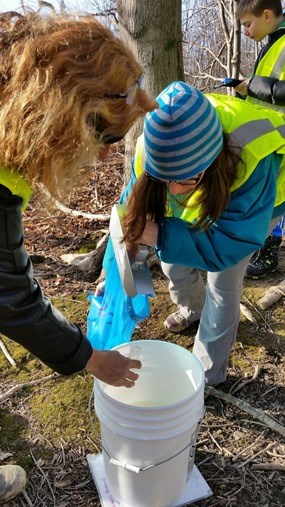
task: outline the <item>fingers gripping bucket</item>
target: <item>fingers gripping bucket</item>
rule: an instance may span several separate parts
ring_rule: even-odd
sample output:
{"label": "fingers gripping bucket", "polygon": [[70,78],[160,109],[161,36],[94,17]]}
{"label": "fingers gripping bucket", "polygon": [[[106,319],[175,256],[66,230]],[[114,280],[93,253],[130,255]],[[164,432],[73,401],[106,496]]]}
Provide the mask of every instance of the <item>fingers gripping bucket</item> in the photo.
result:
{"label": "fingers gripping bucket", "polygon": [[184,490],[190,478],[194,462],[195,443],[199,425],[204,413],[204,371],[199,361],[186,349],[171,343],[155,340],[144,340],[121,345],[115,348],[125,355],[129,355],[132,346],[139,347],[142,366],[139,379],[134,387],[130,389],[110,386],[96,379],[94,387],[95,397],[95,409],[100,425],[104,464],[107,482],[113,496],[126,507],[171,507]]}

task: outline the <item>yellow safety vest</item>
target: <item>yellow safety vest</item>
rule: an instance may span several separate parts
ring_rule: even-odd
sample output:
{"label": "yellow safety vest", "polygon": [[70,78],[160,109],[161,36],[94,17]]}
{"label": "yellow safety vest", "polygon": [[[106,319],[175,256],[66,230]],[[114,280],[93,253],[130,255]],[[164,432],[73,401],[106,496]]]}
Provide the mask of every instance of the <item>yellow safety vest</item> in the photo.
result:
{"label": "yellow safety vest", "polygon": [[[207,94],[207,98],[215,108],[220,119],[224,130],[230,137],[231,144],[241,148],[240,154],[244,164],[239,164],[236,178],[232,186],[231,191],[238,189],[245,183],[261,160],[268,155],[276,152],[283,155],[283,160],[277,180],[277,192],[275,206],[282,204],[285,199],[285,126],[284,115],[275,112],[259,106],[247,103],[243,100],[233,97],[215,94]],[[169,193],[167,215],[178,217],[190,222],[197,219],[200,215],[197,200],[200,192],[196,190],[185,203],[185,195],[172,197]],[[138,139],[134,159],[134,170],[137,178],[144,170],[144,149],[143,135]]]}
{"label": "yellow safety vest", "polygon": [[[273,44],[260,61],[255,71],[255,75],[265,77],[269,77],[274,78],[280,80],[285,80],[285,33]],[[279,112],[285,112],[285,106],[282,106],[264,102],[259,99],[247,95],[246,101],[257,104],[263,105],[269,108]]]}
{"label": "yellow safety vest", "polygon": [[0,171],[0,184],[6,187],[11,191],[13,195],[19,195],[23,200],[22,211],[24,211],[28,205],[30,197],[31,197],[32,191],[30,187],[24,178],[15,171],[17,170],[2,168],[1,166]]}

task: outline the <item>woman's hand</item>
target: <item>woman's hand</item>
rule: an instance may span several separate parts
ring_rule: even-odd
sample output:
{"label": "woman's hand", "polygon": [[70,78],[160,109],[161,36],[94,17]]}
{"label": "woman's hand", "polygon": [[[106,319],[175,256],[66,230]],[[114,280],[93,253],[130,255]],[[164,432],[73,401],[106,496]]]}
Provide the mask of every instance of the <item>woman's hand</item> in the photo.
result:
{"label": "woman's hand", "polygon": [[157,245],[158,237],[158,224],[152,221],[148,220],[147,219],[145,228],[141,236],[136,242],[144,245],[151,246],[155,246]]}
{"label": "woman's hand", "polygon": [[125,243],[130,262],[134,263],[139,253],[139,244],[149,246],[157,246],[158,231],[158,227],[156,223],[152,221],[147,220],[145,228],[141,236],[134,242],[127,242]]}
{"label": "woman's hand", "polygon": [[122,355],[117,351],[100,351],[93,348],[93,352],[89,360],[86,365],[85,369],[100,380],[114,386],[124,386],[129,388],[134,386],[139,376],[138,374],[132,371],[132,369],[140,369],[142,365],[139,360],[131,359]]}
{"label": "woman's hand", "polygon": [[248,94],[248,84],[249,80],[248,79],[244,79],[240,84],[235,87],[234,86],[234,90],[240,94],[240,95],[245,96]]}
{"label": "woman's hand", "polygon": [[105,288],[105,280],[101,281],[96,287],[95,292],[95,296],[103,296]]}

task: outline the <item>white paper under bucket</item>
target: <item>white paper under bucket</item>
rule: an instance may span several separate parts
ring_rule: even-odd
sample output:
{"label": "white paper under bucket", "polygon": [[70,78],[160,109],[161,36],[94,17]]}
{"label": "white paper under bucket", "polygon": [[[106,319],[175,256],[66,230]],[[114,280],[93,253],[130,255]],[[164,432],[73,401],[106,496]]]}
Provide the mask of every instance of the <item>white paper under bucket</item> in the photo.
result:
{"label": "white paper under bucket", "polygon": [[204,371],[199,361],[189,351],[172,343],[155,340],[144,340],[117,346],[116,349],[128,357],[132,346],[139,347],[142,368],[139,372],[140,377],[132,389],[113,387],[95,379],[95,410],[100,423],[104,464],[108,485],[114,497],[127,507],[170,507],[181,494],[190,478],[194,462],[194,451],[198,425],[204,414]]}

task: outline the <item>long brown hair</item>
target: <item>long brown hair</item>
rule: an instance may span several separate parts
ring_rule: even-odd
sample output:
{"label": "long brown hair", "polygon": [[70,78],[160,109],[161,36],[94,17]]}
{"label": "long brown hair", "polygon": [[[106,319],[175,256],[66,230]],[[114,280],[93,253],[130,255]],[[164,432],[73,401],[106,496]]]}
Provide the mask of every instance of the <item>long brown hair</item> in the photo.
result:
{"label": "long brown hair", "polygon": [[127,104],[125,98],[111,98],[106,95],[124,93],[139,80],[143,70],[130,50],[105,26],[92,16],[74,18],[63,15],[42,16],[34,13],[29,13],[25,16],[0,18],[0,164],[9,167],[14,167],[32,185],[36,182],[41,182],[54,194],[74,180],[80,168],[94,163],[99,151],[106,136],[123,137],[137,119],[156,107],[156,103],[143,90],[139,90],[132,104]]}
{"label": "long brown hair", "polygon": [[[241,159],[236,147],[230,146],[229,140],[228,136],[224,133],[223,149],[211,165],[205,172],[201,180],[195,189],[200,189],[200,195],[196,202],[200,207],[200,218],[191,226],[205,231],[220,215],[226,209],[230,196],[230,189],[237,175],[237,166]],[[140,238],[145,227],[147,219],[158,223],[165,217],[167,206],[167,188],[165,183],[153,181],[144,172],[135,183],[128,200],[128,212],[123,222],[124,232],[123,241],[132,242]],[[185,195],[185,204],[186,206],[189,196]]]}

